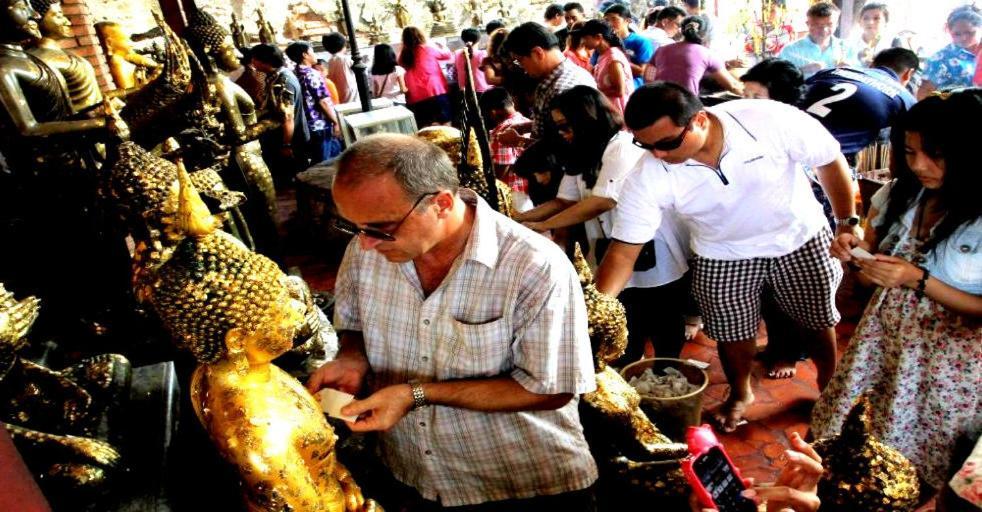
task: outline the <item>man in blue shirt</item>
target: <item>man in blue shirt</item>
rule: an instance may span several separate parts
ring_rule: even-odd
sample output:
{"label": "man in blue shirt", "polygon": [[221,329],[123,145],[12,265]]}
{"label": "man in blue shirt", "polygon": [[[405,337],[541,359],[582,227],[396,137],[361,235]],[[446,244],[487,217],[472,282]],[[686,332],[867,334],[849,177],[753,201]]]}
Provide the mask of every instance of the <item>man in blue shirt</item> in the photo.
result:
{"label": "man in blue shirt", "polygon": [[877,54],[870,68],[838,68],[821,71],[806,80],[806,91],[800,103],[800,107],[821,122],[840,144],[842,153],[849,158],[876,140],[882,131],[892,125],[898,115],[906,111],[916,102],[905,87],[919,67],[918,57],[912,51],[901,48],[891,48]]}
{"label": "man in blue shirt", "polygon": [[794,63],[807,78],[821,70],[842,66],[849,66],[860,67],[857,57],[857,52],[849,43],[833,35],[838,22],[839,11],[833,4],[826,2],[820,2],[811,6],[807,12],[807,24],[809,31],[808,35],[785,46],[778,57]]}
{"label": "man in blue shirt", "polygon": [[[645,66],[651,59],[654,53],[654,47],[651,40],[631,30],[629,26],[632,15],[629,9],[623,5],[615,4],[608,8],[604,13],[604,20],[611,25],[612,29],[623,41],[624,50],[631,64],[631,70],[634,81],[635,88],[640,87],[644,82],[643,75]],[[591,63],[595,64],[597,56],[595,52],[591,59]]]}

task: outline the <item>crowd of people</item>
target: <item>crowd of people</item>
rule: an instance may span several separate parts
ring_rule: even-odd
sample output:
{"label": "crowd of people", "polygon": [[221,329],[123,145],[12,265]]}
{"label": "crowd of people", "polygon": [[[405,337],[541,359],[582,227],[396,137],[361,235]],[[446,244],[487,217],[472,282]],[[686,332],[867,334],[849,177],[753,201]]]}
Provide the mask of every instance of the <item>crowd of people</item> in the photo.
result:
{"label": "crowd of people", "polygon": [[[770,378],[792,377],[801,354],[814,360],[820,394],[810,425],[815,437],[835,435],[858,397],[871,396],[873,434],[911,459],[928,488],[943,489],[958,464],[955,442],[982,433],[982,210],[972,156],[982,114],[982,56],[982,13],[972,5],[955,9],[946,20],[952,43],[933,55],[919,55],[884,31],[891,15],[884,4],[868,3],[861,9],[859,32],[850,39],[837,38],[839,11],[832,3],[817,2],[807,10],[807,32],[748,69],[742,60],[725,61],[712,45],[719,24],[690,1],[637,14],[618,2],[592,18],[580,3],[550,6],[542,21],[464,29],[456,53],[415,27],[404,28],[400,50],[382,43],[373,49],[369,93],[407,106],[420,127],[454,123],[455,95],[473,90],[488,128],[494,171],[522,204],[512,221],[494,213],[473,192],[460,188],[453,167],[428,144],[400,135],[373,136],[342,151],[334,105],[358,99],[344,36],[329,33],[322,42],[332,57],[320,63],[306,43],[292,43],[284,56],[272,45],[260,45],[248,51],[248,66],[268,76],[266,108],[285,121],[282,130],[267,137],[265,152],[289,170],[340,156],[333,196],[347,231],[356,234],[338,271],[336,328],[342,333],[341,354],[311,377],[310,389],[331,386],[362,396],[345,411],[360,418],[351,428],[383,431],[381,450],[387,465],[431,508],[498,503],[487,510],[592,510],[591,486],[598,476],[578,421],[577,397],[595,387],[579,281],[564,255],[579,241],[595,273],[597,290],[622,300],[631,336],[618,368],[645,356],[677,357],[700,328],[715,342],[731,392],[712,416],[721,431],[736,431],[755,399],[751,376],[762,321],[770,337],[764,358]],[[841,318],[835,300],[845,273],[875,291],[841,360],[834,331]],[[891,179],[864,205],[858,200],[856,167],[860,153],[874,145],[889,146]],[[816,510],[813,481],[805,478],[793,510]],[[794,440],[798,463],[812,467],[810,447]],[[781,500],[762,487],[756,497]],[[458,87],[446,77],[452,67]]]}

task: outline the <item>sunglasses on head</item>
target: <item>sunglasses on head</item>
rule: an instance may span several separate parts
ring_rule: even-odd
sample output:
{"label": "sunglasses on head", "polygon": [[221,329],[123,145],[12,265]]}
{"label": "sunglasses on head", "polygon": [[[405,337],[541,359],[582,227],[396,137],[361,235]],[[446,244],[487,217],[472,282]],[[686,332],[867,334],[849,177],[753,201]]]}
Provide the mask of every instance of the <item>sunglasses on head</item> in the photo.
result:
{"label": "sunglasses on head", "polygon": [[666,151],[674,150],[680,147],[691,128],[691,122],[684,127],[682,132],[676,137],[669,139],[663,139],[651,144],[638,140],[635,136],[632,143],[636,146],[649,151],[653,150]]}
{"label": "sunglasses on head", "polygon": [[390,231],[384,231],[378,228],[368,227],[361,228],[350,222],[340,217],[334,219],[333,227],[337,230],[343,233],[354,236],[362,235],[371,238],[383,241],[391,242],[396,240],[395,234],[410,215],[414,211],[424,198],[440,193],[437,191],[424,194],[418,197],[410,209],[396,224]]}

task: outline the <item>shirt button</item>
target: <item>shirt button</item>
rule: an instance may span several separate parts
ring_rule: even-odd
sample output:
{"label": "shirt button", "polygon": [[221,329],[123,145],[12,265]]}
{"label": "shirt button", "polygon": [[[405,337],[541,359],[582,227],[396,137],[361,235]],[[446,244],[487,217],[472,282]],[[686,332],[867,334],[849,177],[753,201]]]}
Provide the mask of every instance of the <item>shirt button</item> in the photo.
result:
{"label": "shirt button", "polygon": [[423,322],[424,325],[430,325],[430,320],[428,319],[424,319]]}
{"label": "shirt button", "polygon": [[966,245],[961,245],[959,249],[961,253],[966,253],[970,252],[971,248],[970,246]]}
{"label": "shirt button", "polygon": [[422,356],[421,359],[423,362],[427,362],[428,361],[428,357],[426,356]]}
{"label": "shirt button", "polygon": [[427,455],[432,455],[432,451],[430,450],[426,450],[424,453]]}
{"label": "shirt button", "polygon": [[426,423],[425,422],[421,422],[418,424],[422,427],[425,427],[426,425]]}

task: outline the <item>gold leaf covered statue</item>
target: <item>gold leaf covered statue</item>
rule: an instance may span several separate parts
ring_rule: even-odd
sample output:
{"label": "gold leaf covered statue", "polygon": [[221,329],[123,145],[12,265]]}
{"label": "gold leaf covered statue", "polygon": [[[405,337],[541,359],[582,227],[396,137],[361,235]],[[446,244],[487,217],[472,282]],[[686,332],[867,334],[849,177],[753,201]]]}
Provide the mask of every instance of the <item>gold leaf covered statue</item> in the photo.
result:
{"label": "gold leaf covered statue", "polygon": [[395,0],[391,5],[391,10],[398,28],[401,29],[411,25],[411,18],[409,10],[404,3],[408,0]]}
{"label": "gold leaf covered statue", "polygon": [[294,335],[303,321],[304,304],[291,298],[286,278],[274,262],[245,248],[238,240],[216,229],[217,223],[211,218],[179,162],[180,200],[177,223],[186,236],[169,259],[158,269],[149,300],[178,345],[189,350],[200,363],[192,377],[191,394],[196,413],[222,455],[238,469],[245,485],[245,498],[250,510],[355,512],[381,510],[372,500],[365,500],[349,472],[337,461],[334,446],[337,438],[316,401],[298,381],[270,362],[291,348]]}
{"label": "gold leaf covered statue", "polygon": [[123,90],[130,90],[142,87],[154,79],[162,66],[152,59],[136,52],[132,46],[130,36],[124,32],[122,26],[115,22],[104,21],[95,24],[95,28],[105,50],[112,77],[117,87]]}
{"label": "gold leaf covered statue", "polygon": [[819,484],[818,493],[824,508],[844,512],[902,512],[915,510],[918,504],[920,488],[916,470],[912,463],[897,450],[886,445],[870,434],[869,398],[864,394],[854,406],[845,420],[842,431],[839,435],[817,441],[812,445],[822,458],[826,470]]}
{"label": "gold leaf covered statue", "polygon": [[598,291],[593,282],[593,276],[578,244],[574,248],[574,266],[580,279],[587,311],[589,335],[594,353],[597,389],[583,396],[583,413],[599,428],[587,438],[593,448],[602,445],[612,445],[616,453],[605,453],[612,459],[598,462],[603,468],[604,462],[616,472],[619,480],[623,480],[657,495],[666,496],[679,496],[687,493],[687,486],[678,465],[658,465],[677,461],[686,456],[688,447],[682,443],[675,443],[661,432],[640,408],[641,396],[620,374],[607,364],[622,356],[627,344],[627,325],[624,307],[617,299]]}
{"label": "gold leaf covered statue", "polygon": [[84,58],[61,48],[59,41],[73,37],[71,22],[65,15],[60,0],[32,0],[31,4],[42,18],[40,28],[42,36],[28,52],[36,56],[60,73],[66,84],[73,114],[81,112],[100,104],[103,98],[93,66]]}
{"label": "gold leaf covered statue", "polygon": [[[490,203],[490,193],[488,183],[483,171],[483,160],[475,133],[471,129],[467,149],[466,165],[461,165],[461,160],[463,149],[463,141],[462,132],[456,128],[448,126],[432,126],[421,129],[417,132],[416,136],[432,143],[444,150],[457,170],[460,186],[474,190],[480,196]],[[510,187],[500,180],[495,180],[495,185],[499,209],[501,213],[509,217],[514,216],[513,198]]]}
{"label": "gold leaf covered statue", "polygon": [[238,18],[234,11],[231,15],[231,34],[233,42],[236,48],[246,48],[249,46],[245,34],[245,28]]}
{"label": "gold leaf covered statue", "polygon": [[120,455],[108,442],[93,438],[100,423],[118,404],[121,395],[129,389],[130,365],[124,357],[116,354],[106,354],[86,359],[62,371],[54,371],[21,358],[17,353],[28,345],[25,337],[39,315],[41,302],[33,296],[18,300],[0,284],[0,417],[26,462],[50,498],[67,500],[91,498],[105,489],[113,471],[120,463]]}

